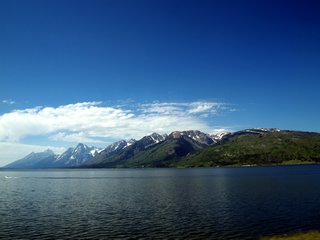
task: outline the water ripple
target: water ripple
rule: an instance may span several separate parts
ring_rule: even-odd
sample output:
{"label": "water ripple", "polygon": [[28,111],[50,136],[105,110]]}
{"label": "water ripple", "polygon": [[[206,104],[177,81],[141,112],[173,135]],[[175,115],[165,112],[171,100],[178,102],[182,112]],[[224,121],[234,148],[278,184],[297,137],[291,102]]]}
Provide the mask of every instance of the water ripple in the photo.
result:
{"label": "water ripple", "polygon": [[282,168],[214,169],[177,170],[113,171],[84,171],[68,170],[58,171],[0,172],[0,210],[0,239],[227,239],[258,239],[260,235],[280,234],[292,231],[320,228],[320,189],[317,184],[320,180],[320,167],[310,170],[310,167],[294,168]]}

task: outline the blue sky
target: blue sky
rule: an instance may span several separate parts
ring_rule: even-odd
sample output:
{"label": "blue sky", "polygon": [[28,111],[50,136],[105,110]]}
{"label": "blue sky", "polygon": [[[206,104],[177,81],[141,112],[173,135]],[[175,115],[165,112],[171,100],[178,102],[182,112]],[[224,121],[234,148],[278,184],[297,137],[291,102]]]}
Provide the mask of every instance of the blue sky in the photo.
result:
{"label": "blue sky", "polygon": [[[163,0],[147,1],[138,0],[70,1],[59,0],[34,1],[1,0],[0,5],[0,139],[2,146],[30,145],[34,149],[40,146],[51,146],[59,148],[73,145],[79,140],[100,146],[124,137],[138,137],[151,131],[151,122],[145,126],[139,122],[153,121],[155,129],[164,132],[184,127],[189,129],[198,128],[212,132],[219,129],[234,130],[253,127],[272,127],[311,131],[319,131],[320,113],[319,109],[320,67],[320,4],[316,1],[170,1]],[[77,119],[67,118],[68,114],[73,114],[80,119],[88,119],[90,113],[95,116],[93,127],[87,128],[88,122],[84,121],[73,124],[61,124]],[[61,127],[49,128],[60,120]],[[130,123],[120,119],[130,118]],[[107,118],[110,125],[103,125]],[[99,131],[107,137],[100,136]],[[119,125],[112,125],[113,121]]]}

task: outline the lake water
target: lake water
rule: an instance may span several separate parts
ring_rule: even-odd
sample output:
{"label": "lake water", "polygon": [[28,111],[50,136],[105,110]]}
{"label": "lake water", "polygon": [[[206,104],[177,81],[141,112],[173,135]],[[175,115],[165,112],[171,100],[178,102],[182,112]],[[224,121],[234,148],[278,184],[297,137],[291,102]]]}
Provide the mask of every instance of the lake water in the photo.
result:
{"label": "lake water", "polygon": [[0,238],[13,239],[259,239],[260,235],[279,234],[301,230],[320,229],[320,166],[316,165],[302,166],[219,168],[175,169],[108,169],[92,170],[88,169],[70,170],[0,171]]}

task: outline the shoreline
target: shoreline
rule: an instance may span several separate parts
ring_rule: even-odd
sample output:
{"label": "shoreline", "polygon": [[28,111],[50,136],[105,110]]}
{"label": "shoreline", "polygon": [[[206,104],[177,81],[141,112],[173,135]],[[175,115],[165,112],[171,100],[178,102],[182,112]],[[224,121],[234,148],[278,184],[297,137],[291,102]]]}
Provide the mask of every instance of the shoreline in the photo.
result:
{"label": "shoreline", "polygon": [[113,169],[113,170],[120,169],[185,169],[206,168],[230,168],[234,167],[239,168],[251,167],[249,168],[256,167],[275,167],[280,166],[278,167],[285,166],[297,166],[316,165],[320,165],[320,163],[314,162],[303,162],[299,163],[291,163],[269,164],[252,164],[230,165],[205,166],[185,167],[180,167],[182,166],[174,167],[121,167],[103,168],[105,167],[98,168],[80,167],[58,168],[4,168],[0,167],[0,171],[26,171],[30,170],[39,171],[45,170],[43,171],[50,170],[91,170],[96,169],[94,170]]}

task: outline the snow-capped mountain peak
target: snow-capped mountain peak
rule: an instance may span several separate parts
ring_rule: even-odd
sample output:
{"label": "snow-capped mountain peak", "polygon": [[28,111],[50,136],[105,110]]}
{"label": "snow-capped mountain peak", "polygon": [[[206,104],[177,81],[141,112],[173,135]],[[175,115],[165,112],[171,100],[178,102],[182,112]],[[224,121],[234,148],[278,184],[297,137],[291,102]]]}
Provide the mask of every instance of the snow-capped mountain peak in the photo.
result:
{"label": "snow-capped mountain peak", "polygon": [[208,145],[210,145],[216,143],[216,140],[212,138],[209,134],[196,130],[190,130],[186,131],[175,131],[168,135],[173,138],[177,138],[186,137],[191,139],[201,144]]}
{"label": "snow-capped mountain peak", "polygon": [[156,143],[158,143],[165,140],[166,138],[166,136],[158,134],[159,133],[152,133],[150,136],[152,140]]}
{"label": "snow-capped mountain peak", "polygon": [[219,141],[225,136],[231,133],[229,132],[217,132],[219,133],[215,133],[210,135],[213,140],[217,142]]}
{"label": "snow-capped mountain peak", "polygon": [[131,140],[127,141],[127,146],[125,147],[127,147],[135,143],[137,141],[134,139],[129,139]]}
{"label": "snow-capped mountain peak", "polygon": [[69,167],[79,166],[85,162],[92,159],[93,157],[97,155],[100,149],[95,147],[90,147],[82,143],[80,143],[74,148],[68,148],[65,152],[58,156],[55,162],[58,165]]}
{"label": "snow-capped mountain peak", "polygon": [[151,146],[161,142],[165,140],[166,140],[167,136],[165,135],[161,135],[157,133],[153,133],[150,135],[146,136],[139,140],[139,142],[141,142],[145,149],[146,148],[147,148]]}
{"label": "snow-capped mountain peak", "polygon": [[[106,153],[110,153],[118,150],[121,150],[132,144],[131,142],[127,142],[126,140],[122,140],[118,141],[106,147],[104,150]],[[131,140],[134,141],[136,140]]]}
{"label": "snow-capped mountain peak", "polygon": [[[253,128],[253,130],[265,132],[279,132],[282,130],[275,128]],[[248,128],[247,130],[249,130]]]}

